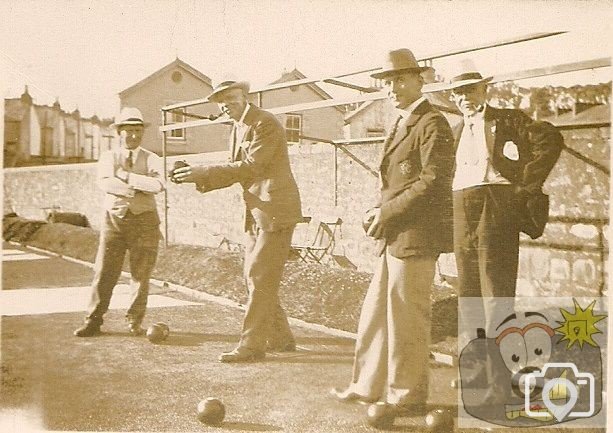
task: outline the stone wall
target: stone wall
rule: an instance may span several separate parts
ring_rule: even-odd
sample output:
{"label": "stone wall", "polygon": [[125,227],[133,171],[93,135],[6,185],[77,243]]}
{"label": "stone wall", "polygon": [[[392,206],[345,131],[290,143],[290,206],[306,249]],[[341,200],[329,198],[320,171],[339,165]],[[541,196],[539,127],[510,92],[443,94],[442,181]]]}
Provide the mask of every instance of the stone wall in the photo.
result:
{"label": "stone wall", "polygon": [[[519,291],[523,294],[574,294],[597,295],[606,291],[606,262],[608,258],[608,237],[609,179],[607,175],[564,152],[546,184],[545,190],[550,194],[552,221],[548,224],[545,235],[535,242],[523,237],[520,256]],[[365,236],[361,226],[362,213],[374,204],[377,198],[378,180],[370,171],[376,171],[380,144],[347,145],[338,149],[326,144],[290,146],[291,163],[301,192],[304,214],[319,220],[332,220],[340,217],[343,221],[337,235],[333,254],[363,270],[372,271],[374,242]],[[84,213],[95,228],[99,226],[101,194],[94,185],[95,164],[8,169],[4,171],[4,199],[5,213],[12,207],[19,215],[32,218],[44,218],[43,207],[58,206],[65,210]],[[168,183],[168,242],[213,246],[239,244],[242,239],[242,218],[244,211],[240,187],[236,186],[202,195],[191,185],[176,185]],[[568,145],[605,166],[609,166],[609,127],[563,131]],[[225,153],[210,153],[202,155],[191,155],[184,158],[193,163],[218,162],[226,158]],[[455,276],[454,255],[445,255],[440,261],[440,270],[444,275]],[[158,196],[159,212],[163,215],[163,194]],[[169,158],[168,163],[171,167],[175,158]]]}

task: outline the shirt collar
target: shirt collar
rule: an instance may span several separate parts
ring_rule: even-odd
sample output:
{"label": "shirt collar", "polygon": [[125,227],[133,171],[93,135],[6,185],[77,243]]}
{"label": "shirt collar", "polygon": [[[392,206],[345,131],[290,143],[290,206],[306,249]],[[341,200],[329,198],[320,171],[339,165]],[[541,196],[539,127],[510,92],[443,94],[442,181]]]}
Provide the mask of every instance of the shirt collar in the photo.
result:
{"label": "shirt collar", "polygon": [[128,156],[130,151],[132,151],[132,155],[133,161],[137,157],[141,149],[141,146],[139,146],[134,149],[129,149],[126,147],[122,147],[121,149],[122,155],[126,157]]}
{"label": "shirt collar", "polygon": [[398,112],[400,116],[404,119],[408,118],[419,105],[426,100],[425,96],[422,96],[412,103],[407,107],[403,109],[398,109]]}
{"label": "shirt collar", "polygon": [[484,119],[484,115],[487,108],[487,105],[484,104],[480,111],[474,112],[476,113],[469,115],[471,116],[464,116],[464,119],[467,120],[469,119],[473,121],[481,121]]}
{"label": "shirt collar", "polygon": [[235,119],[235,123],[239,125],[244,125],[244,120],[249,110],[250,106],[250,105],[248,102],[244,110],[241,117],[237,122]]}

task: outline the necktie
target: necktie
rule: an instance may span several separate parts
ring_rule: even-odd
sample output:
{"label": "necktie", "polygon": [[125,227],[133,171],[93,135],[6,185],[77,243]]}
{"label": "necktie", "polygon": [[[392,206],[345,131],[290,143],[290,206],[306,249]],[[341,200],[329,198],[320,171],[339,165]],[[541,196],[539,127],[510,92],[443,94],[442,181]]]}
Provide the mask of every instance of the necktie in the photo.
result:
{"label": "necktie", "polygon": [[387,149],[392,142],[397,132],[399,125],[400,121],[402,120],[402,116],[400,114],[396,120],[386,140],[384,147],[384,149]]}
{"label": "necktie", "polygon": [[128,153],[128,156],[126,162],[128,168],[131,169],[133,168],[133,152],[131,149]]}
{"label": "necktie", "polygon": [[475,166],[479,163],[480,157],[479,152],[479,148],[476,142],[476,130],[475,119],[472,115],[465,118],[465,126],[468,126],[469,130],[469,133],[466,137],[467,142],[464,145],[464,149],[462,149],[464,163],[471,166]]}
{"label": "necktie", "polygon": [[473,136],[475,135],[474,126],[474,120],[473,118],[469,118],[467,124],[469,128],[471,135]]}
{"label": "necktie", "polygon": [[399,124],[402,119],[401,114],[395,121],[387,138],[385,141],[380,153],[380,162],[381,160],[380,168],[381,172],[387,164],[387,152],[397,132]]}
{"label": "necktie", "polygon": [[391,142],[394,138],[397,132],[399,124],[402,119],[402,117],[403,116],[399,115],[394,124],[390,133],[388,137],[388,141]]}

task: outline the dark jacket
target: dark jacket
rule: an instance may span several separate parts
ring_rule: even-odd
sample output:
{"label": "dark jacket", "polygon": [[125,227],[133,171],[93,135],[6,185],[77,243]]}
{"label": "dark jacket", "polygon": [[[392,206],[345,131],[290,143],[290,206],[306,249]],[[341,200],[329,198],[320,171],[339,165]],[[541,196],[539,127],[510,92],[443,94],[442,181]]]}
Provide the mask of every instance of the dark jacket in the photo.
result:
{"label": "dark jacket", "polygon": [[251,213],[258,227],[265,231],[276,231],[292,226],[301,220],[301,203],[298,189],[290,167],[285,130],[273,114],[251,105],[243,122],[248,126],[243,142],[239,144],[236,161],[207,167],[206,174],[196,182],[198,190],[202,192],[223,188],[238,182],[243,186],[243,197],[246,204],[247,211]]}
{"label": "dark jacket", "polygon": [[[488,105],[485,109],[484,116],[486,140],[492,165],[500,174],[517,187],[516,191],[520,193],[535,193],[540,192],[542,186],[560,155],[563,145],[563,137],[555,127],[547,122],[533,120],[519,109],[497,109]],[[454,128],[455,148],[457,149],[464,125],[463,120]],[[515,146],[516,156],[510,158],[505,155],[505,146]]]}
{"label": "dark jacket", "polygon": [[408,118],[401,121],[392,140],[387,140],[384,145],[384,152],[380,167],[382,187],[381,192],[381,223],[384,230],[384,238],[379,244],[379,254],[387,246],[391,254],[399,259],[414,255],[437,255],[442,252],[452,252],[452,210],[451,187],[453,174],[454,154],[452,131],[445,117],[428,102],[424,101],[411,114]]}

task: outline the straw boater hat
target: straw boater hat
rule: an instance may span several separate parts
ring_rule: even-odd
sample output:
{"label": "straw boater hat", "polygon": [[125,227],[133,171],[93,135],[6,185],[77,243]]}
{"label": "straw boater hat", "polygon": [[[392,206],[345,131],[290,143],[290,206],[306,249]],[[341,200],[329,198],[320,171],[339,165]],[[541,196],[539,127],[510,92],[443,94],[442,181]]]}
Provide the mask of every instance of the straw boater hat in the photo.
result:
{"label": "straw boater hat", "polygon": [[118,127],[125,125],[140,125],[144,126],[144,122],[143,117],[141,112],[138,108],[132,107],[124,107],[121,111],[113,126]]}
{"label": "straw boater hat", "polygon": [[490,82],[494,76],[484,77],[478,72],[464,72],[452,78],[448,84],[444,86],[444,90],[451,90],[480,83],[486,83]]}
{"label": "straw boater hat", "polygon": [[389,52],[384,62],[384,64],[381,70],[370,75],[372,78],[379,79],[408,72],[417,72],[421,73],[431,68],[425,67],[419,65],[414,55],[409,49],[404,48],[395,50]]}
{"label": "straw boater hat", "polygon": [[227,80],[219,83],[207,97],[207,100],[213,102],[218,102],[221,94],[225,91],[233,89],[242,89],[246,93],[248,93],[250,87],[249,83],[245,81],[241,81]]}

